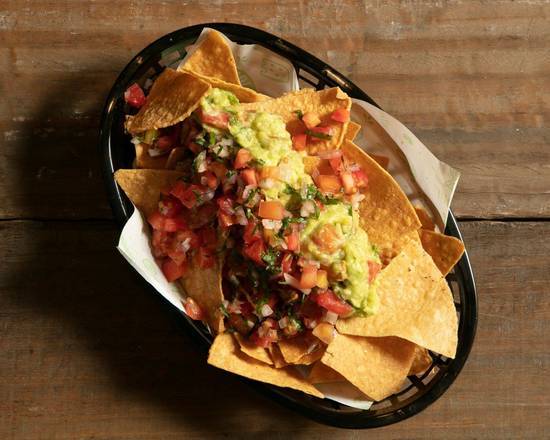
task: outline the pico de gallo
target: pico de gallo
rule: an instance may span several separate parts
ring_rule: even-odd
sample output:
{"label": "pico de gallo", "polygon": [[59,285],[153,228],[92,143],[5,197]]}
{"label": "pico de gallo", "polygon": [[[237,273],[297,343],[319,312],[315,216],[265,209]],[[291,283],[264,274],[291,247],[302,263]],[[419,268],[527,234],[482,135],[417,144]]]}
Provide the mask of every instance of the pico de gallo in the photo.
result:
{"label": "pico de gallo", "polygon": [[[187,276],[191,262],[202,269],[213,267],[217,261],[223,261],[223,290],[225,298],[221,307],[227,328],[246,336],[258,346],[267,347],[274,342],[311,331],[323,323],[334,324],[338,318],[358,314],[366,315],[375,313],[377,308],[376,279],[382,261],[359,222],[358,205],[364,197],[359,190],[368,186],[368,177],[358,165],[349,161],[338,151],[320,153],[317,166],[310,176],[305,170],[304,161],[308,145],[332,137],[332,125],[349,121],[349,111],[344,108],[334,111],[329,124],[322,124],[319,115],[293,108],[299,129],[290,134],[280,116],[262,112],[243,112],[235,95],[214,87],[190,117],[172,127],[148,131],[133,138],[133,142],[147,144],[151,156],[167,155],[175,148],[183,148],[185,152],[178,166],[184,176],[171,187],[163,190],[157,210],[147,219],[152,229],[152,250],[169,282]],[[138,109],[146,100],[145,94],[131,87],[126,102]],[[191,299],[186,305],[186,311],[196,320],[205,316]]]}

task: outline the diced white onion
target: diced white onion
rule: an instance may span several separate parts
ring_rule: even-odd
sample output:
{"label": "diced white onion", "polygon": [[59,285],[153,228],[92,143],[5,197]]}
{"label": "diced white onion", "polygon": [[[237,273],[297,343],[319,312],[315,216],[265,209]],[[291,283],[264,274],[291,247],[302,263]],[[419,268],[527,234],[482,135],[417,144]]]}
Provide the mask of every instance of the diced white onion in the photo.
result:
{"label": "diced white onion", "polygon": [[149,148],[148,150],[148,154],[152,157],[157,157],[167,153],[168,151],[169,150],[165,150],[156,148]]}
{"label": "diced white onion", "polygon": [[205,201],[209,201],[213,199],[215,194],[216,193],[212,190],[207,190],[209,191],[204,192],[202,196],[204,202]]}
{"label": "diced white onion", "polygon": [[337,158],[342,156],[342,151],[340,150],[331,150],[329,151],[321,152],[317,155],[322,159],[332,159]]}
{"label": "diced white onion", "polygon": [[222,305],[223,305],[225,309],[227,309],[229,305],[229,301],[225,299],[222,301]]}
{"label": "diced white onion", "polygon": [[270,189],[274,187],[275,183],[276,183],[274,179],[271,178],[261,179],[259,186],[264,189]]}
{"label": "diced white onion", "polygon": [[206,151],[201,151],[197,156],[195,160],[196,168],[196,172],[201,173],[207,171],[206,155]]}
{"label": "diced white onion", "polygon": [[338,315],[336,313],[329,311],[327,311],[323,320],[331,324],[335,324],[338,319]]}
{"label": "diced white onion", "polygon": [[236,218],[238,224],[245,226],[248,224],[248,220],[245,213],[243,208],[240,206],[239,206],[234,210]]}
{"label": "diced white onion", "polygon": [[316,320],[311,320],[313,321],[307,321],[306,323],[306,327],[310,329],[314,329],[318,324]]}
{"label": "diced white onion", "polygon": [[191,247],[190,244],[191,240],[190,238],[186,238],[181,244],[181,248],[183,252],[187,252],[190,248]]}
{"label": "diced white onion", "polygon": [[272,230],[276,232],[282,227],[282,221],[278,220],[262,219],[262,224],[265,229]]}
{"label": "diced white onion", "polygon": [[300,210],[300,216],[303,217],[307,217],[312,214],[315,213],[315,203],[311,200],[307,200],[303,202],[303,203]]}
{"label": "diced white onion", "polygon": [[307,353],[308,354],[309,354],[316,350],[319,346],[319,342],[317,341],[313,342],[312,342],[308,348]]}
{"label": "diced white onion", "polygon": [[365,199],[365,195],[358,192],[352,195],[350,200],[352,205],[353,209],[358,209],[360,202]]}
{"label": "diced white onion", "polygon": [[283,275],[285,283],[297,289],[300,289],[300,284],[299,280],[295,278],[287,273],[284,273]]}
{"label": "diced white onion", "polygon": [[284,316],[286,317],[281,318],[278,322],[280,329],[284,329],[285,328],[288,326],[289,322],[288,316]]}
{"label": "diced white onion", "polygon": [[142,141],[138,136],[136,136],[131,139],[131,143],[135,145],[138,145],[143,142]]}
{"label": "diced white onion", "polygon": [[251,192],[254,188],[254,186],[250,185],[246,185],[243,190],[242,197],[243,200],[247,200]]}
{"label": "diced white onion", "polygon": [[292,174],[292,171],[289,166],[285,165],[281,165],[280,167],[279,165],[279,179],[284,182],[289,182],[290,179]]}
{"label": "diced white onion", "polygon": [[261,313],[262,317],[266,317],[271,315],[273,314],[273,310],[272,309],[268,304],[264,304],[261,309]]}
{"label": "diced white onion", "polygon": [[219,145],[226,147],[233,146],[234,144],[234,143],[233,139],[229,138],[223,138],[219,143]]}
{"label": "diced white onion", "polygon": [[247,320],[246,323],[247,325],[250,329],[254,327],[254,322],[250,320]]}
{"label": "diced white onion", "polygon": [[352,172],[357,171],[361,170],[360,169],[359,165],[354,163],[348,166],[348,171]]}

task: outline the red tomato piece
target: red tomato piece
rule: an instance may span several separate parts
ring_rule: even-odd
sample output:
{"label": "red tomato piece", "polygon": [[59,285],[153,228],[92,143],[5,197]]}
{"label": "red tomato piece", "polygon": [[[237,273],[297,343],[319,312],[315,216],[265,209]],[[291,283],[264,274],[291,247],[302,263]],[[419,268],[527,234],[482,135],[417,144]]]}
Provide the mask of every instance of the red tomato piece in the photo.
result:
{"label": "red tomato piece", "polygon": [[324,308],[340,316],[350,314],[353,310],[352,306],[347,303],[337,296],[333,291],[329,290],[325,290],[311,295],[310,294],[310,298],[319,305]]}
{"label": "red tomato piece", "polygon": [[246,167],[247,163],[252,160],[252,156],[249,150],[245,149],[246,148],[242,148],[238,150],[234,163],[234,168],[236,169],[240,169]]}
{"label": "red tomato piece", "polygon": [[225,229],[235,224],[236,220],[234,215],[230,215],[220,210],[219,212],[218,210],[218,221],[220,226]]}
{"label": "red tomato piece", "polygon": [[293,257],[292,253],[288,252],[284,254],[284,255],[281,262],[281,269],[283,273],[289,273],[292,271]]}
{"label": "red tomato piece", "polygon": [[284,216],[284,207],[281,202],[277,201],[260,201],[258,216],[262,218],[274,220],[282,220]]}
{"label": "red tomato piece", "polygon": [[249,185],[255,187],[258,185],[257,178],[255,170],[250,168],[247,168],[242,170],[240,174],[242,178],[246,185]]}
{"label": "red tomato piece", "polygon": [[225,213],[229,215],[233,215],[234,214],[234,210],[233,208],[234,204],[234,200],[230,197],[224,195],[224,196],[217,197],[216,202],[220,210]]}
{"label": "red tomato piece", "polygon": [[217,245],[217,233],[215,229],[211,227],[202,227],[198,232],[202,246],[206,247],[208,249],[215,249]]}
{"label": "red tomato piece", "polygon": [[363,188],[368,186],[368,177],[364,171],[362,170],[357,170],[352,173],[355,183],[359,188]]}
{"label": "red tomato piece", "polygon": [[[199,205],[203,203],[202,196],[205,192],[205,188],[197,185],[192,184],[182,191],[179,185],[177,189],[174,188],[171,193],[173,195],[178,198],[183,205],[189,209],[193,208],[194,206]],[[176,186],[177,185],[184,182],[177,182]]]}
{"label": "red tomato piece", "polygon": [[205,172],[201,178],[201,183],[206,185],[207,186],[211,189],[216,189],[219,184],[219,180],[214,172],[208,171],[206,172]]}
{"label": "red tomato piece", "polygon": [[196,209],[188,211],[186,217],[190,229],[196,229],[206,225],[212,222],[216,218],[217,214],[217,209],[215,203],[206,203]]}
{"label": "red tomato piece", "polygon": [[248,316],[254,313],[254,307],[250,302],[246,301],[245,301],[240,304],[240,311],[244,316]]}
{"label": "red tomato piece", "polygon": [[170,282],[174,281],[185,275],[187,271],[187,267],[186,263],[178,264],[169,258],[164,258],[162,265],[162,271],[166,278]]}
{"label": "red tomato piece", "polygon": [[197,248],[200,244],[200,239],[199,235],[194,232],[190,230],[180,230],[175,233],[174,237],[174,241],[176,246],[187,247],[188,249],[192,249]]}
{"label": "red tomato piece", "polygon": [[327,126],[317,126],[310,129],[310,132],[315,133],[317,133],[324,136],[320,137],[319,137],[312,135],[310,135],[310,140],[314,142],[325,140],[321,138],[327,136],[332,136],[332,128]]}
{"label": "red tomato piece", "polygon": [[296,226],[297,225],[292,225],[292,230],[285,238],[288,250],[294,252],[299,252],[300,248],[300,239],[299,232]]}
{"label": "red tomato piece", "polygon": [[187,223],[186,222],[182,216],[177,216],[179,217],[167,218],[165,219],[164,226],[164,230],[167,232],[175,232],[180,230],[184,230],[188,229]]}
{"label": "red tomato piece", "polygon": [[355,182],[351,172],[341,172],[340,177],[345,194],[352,194],[356,192],[357,190],[355,186]]}
{"label": "red tomato piece", "polygon": [[219,181],[224,181],[226,177],[227,169],[224,164],[223,164],[219,162],[213,162],[209,165],[209,169],[214,173],[218,180]]}
{"label": "red tomato piece", "polygon": [[159,203],[159,211],[164,217],[171,218],[176,216],[182,211],[183,207],[179,200],[174,197],[169,196],[163,198]]}
{"label": "red tomato piece", "polygon": [[301,276],[300,281],[300,289],[310,289],[316,286],[317,282],[317,266],[309,264],[303,267]]}
{"label": "red tomato piece", "polygon": [[137,83],[133,83],[125,92],[124,95],[124,99],[130,106],[138,109],[142,107],[146,102],[146,98],[144,93],[141,87]]}
{"label": "red tomato piece", "polygon": [[316,182],[321,190],[323,192],[335,194],[339,192],[342,187],[341,181],[338,176],[334,175],[320,175],[316,177]]}
{"label": "red tomato piece", "polygon": [[342,108],[335,110],[330,116],[332,120],[343,123],[349,121],[350,115],[350,111],[344,108]]}
{"label": "red tomato piece", "polygon": [[249,244],[257,240],[262,240],[262,234],[259,226],[256,220],[250,219],[244,230],[243,239],[245,244]]}
{"label": "red tomato piece", "polygon": [[292,137],[292,142],[294,150],[299,151],[301,151],[305,150],[307,142],[307,135],[305,134],[297,134],[293,136]]}
{"label": "red tomato piece", "polygon": [[205,315],[203,311],[197,303],[191,298],[187,298],[183,303],[184,310],[185,312],[191,319],[196,320],[201,320],[205,319]]}
{"label": "red tomato piece", "polygon": [[263,265],[262,257],[265,251],[265,245],[263,240],[259,239],[254,241],[250,244],[246,244],[243,248],[243,252],[245,256],[246,256],[257,263]]}
{"label": "red tomato piece", "polygon": [[164,231],[158,230],[153,230],[152,239],[152,248],[153,254],[156,258],[160,258],[166,256],[170,251],[172,244],[172,239],[171,235]]}
{"label": "red tomato piece", "polygon": [[342,161],[341,156],[337,156],[337,157],[330,158],[329,161],[330,166],[334,172],[335,174],[339,174],[342,170]]}
{"label": "red tomato piece", "polygon": [[369,277],[369,282],[372,283],[380,271],[382,266],[381,264],[374,261],[368,261]]}
{"label": "red tomato piece", "polygon": [[167,253],[168,257],[173,260],[176,264],[180,265],[186,262],[187,258],[187,256],[186,252],[184,252],[180,246],[175,246],[173,242],[172,245],[170,249]]}
{"label": "red tomato piece", "polygon": [[154,211],[147,219],[148,222],[154,230],[164,230],[164,226],[166,218],[158,211]]}
{"label": "red tomato piece", "polygon": [[225,112],[221,111],[212,111],[206,112],[201,110],[199,113],[199,118],[203,124],[207,124],[219,128],[224,129],[228,129],[229,119],[229,114]]}
{"label": "red tomato piece", "polygon": [[174,142],[171,136],[162,136],[155,140],[155,147],[161,150],[167,150],[173,147],[174,146]]}

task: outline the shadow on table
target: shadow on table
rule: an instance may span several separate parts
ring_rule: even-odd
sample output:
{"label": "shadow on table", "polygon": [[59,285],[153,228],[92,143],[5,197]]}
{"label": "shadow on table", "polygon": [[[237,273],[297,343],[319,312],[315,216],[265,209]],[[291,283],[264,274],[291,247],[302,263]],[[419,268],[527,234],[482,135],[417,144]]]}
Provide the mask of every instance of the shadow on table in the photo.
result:
{"label": "shadow on table", "polygon": [[[125,408],[133,411],[125,416],[126,426],[132,426],[134,417],[150,416],[161,432],[189,432],[197,436],[227,433],[254,432],[259,436],[267,426],[274,431],[291,431],[296,436],[298,426],[304,426],[305,420],[263,398],[228,374],[207,366],[205,356],[199,354],[188,336],[184,335],[167,309],[115,250],[118,234],[112,220],[73,220],[91,217],[90,212],[104,212],[88,205],[97,202],[96,197],[106,198],[103,190],[91,176],[98,176],[97,132],[101,103],[97,102],[97,108],[85,109],[83,114],[76,114],[84,93],[107,93],[106,87],[96,85],[84,91],[82,78],[68,76],[58,82],[58,86],[41,105],[32,122],[24,126],[25,136],[19,147],[25,152],[16,163],[22,194],[29,194],[27,204],[38,203],[37,212],[44,213],[48,205],[56,206],[72,220],[28,222],[23,236],[12,238],[19,249],[20,259],[11,259],[7,283],[13,295],[11,301],[23,310],[25,319],[33,320],[38,328],[43,324],[45,335],[53,334],[55,344],[41,342],[39,347],[53,357],[64,356],[61,371],[52,375],[50,383],[66,388],[85,389],[93,400],[84,404],[82,394],[72,390],[78,397],[73,409],[70,401],[63,406],[68,412],[91,407],[110,423],[115,423],[115,415]],[[32,185],[45,185],[39,198]],[[155,420],[161,413],[168,414],[168,419]],[[253,419],[267,413],[258,421]],[[92,371],[74,371],[81,368]],[[91,71],[86,77],[94,78]]]}

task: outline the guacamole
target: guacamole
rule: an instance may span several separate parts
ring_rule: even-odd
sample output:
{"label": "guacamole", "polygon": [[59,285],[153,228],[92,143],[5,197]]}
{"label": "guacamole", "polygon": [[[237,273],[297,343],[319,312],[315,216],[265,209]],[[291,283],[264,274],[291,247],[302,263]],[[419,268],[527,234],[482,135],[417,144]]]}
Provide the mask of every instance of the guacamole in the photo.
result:
{"label": "guacamole", "polygon": [[328,205],[320,213],[318,218],[310,217],[301,235],[301,246],[303,257],[319,261],[321,265],[327,267],[332,276],[344,280],[336,285],[334,290],[338,295],[351,303],[359,313],[372,314],[376,312],[378,305],[378,299],[376,295],[376,283],[369,283],[369,276],[368,261],[380,262],[378,255],[371,245],[366,232],[360,227],[357,216],[354,212],[350,212],[349,205],[342,203]]}

